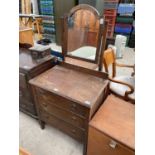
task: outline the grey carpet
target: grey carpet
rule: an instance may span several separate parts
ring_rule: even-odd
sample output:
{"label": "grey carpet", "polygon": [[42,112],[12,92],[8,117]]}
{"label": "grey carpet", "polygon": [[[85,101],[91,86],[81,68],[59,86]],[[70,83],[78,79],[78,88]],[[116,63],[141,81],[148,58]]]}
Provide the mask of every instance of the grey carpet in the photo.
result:
{"label": "grey carpet", "polygon": [[20,135],[19,142],[20,146],[24,148],[28,151],[31,152],[32,155],[82,155],[82,151],[83,145],[78,142],[60,131],[48,125],[46,125],[44,130],[41,129],[37,120],[34,119],[21,112],[20,113],[20,126],[19,131]]}

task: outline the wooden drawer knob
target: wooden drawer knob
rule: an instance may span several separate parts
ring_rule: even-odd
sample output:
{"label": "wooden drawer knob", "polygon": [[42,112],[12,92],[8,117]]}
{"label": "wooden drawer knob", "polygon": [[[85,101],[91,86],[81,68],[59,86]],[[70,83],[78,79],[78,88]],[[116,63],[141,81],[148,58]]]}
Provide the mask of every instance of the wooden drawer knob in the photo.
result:
{"label": "wooden drawer knob", "polygon": [[111,140],[109,144],[110,147],[114,149],[116,148],[117,144],[118,143],[113,140]]}
{"label": "wooden drawer knob", "polygon": [[46,119],[49,119],[49,116],[46,116]]}
{"label": "wooden drawer knob", "polygon": [[70,131],[75,134],[76,132],[77,131],[73,129],[73,130]]}
{"label": "wooden drawer knob", "polygon": [[40,89],[39,88],[39,92],[42,94],[45,94],[45,91],[44,91]]}
{"label": "wooden drawer knob", "polygon": [[72,116],[72,119],[75,120],[77,119],[76,116]]}
{"label": "wooden drawer knob", "polygon": [[46,107],[47,107],[47,104],[44,102],[42,102],[42,105]]}
{"label": "wooden drawer knob", "polygon": [[76,104],[74,102],[71,106],[71,109],[74,110],[76,109]]}

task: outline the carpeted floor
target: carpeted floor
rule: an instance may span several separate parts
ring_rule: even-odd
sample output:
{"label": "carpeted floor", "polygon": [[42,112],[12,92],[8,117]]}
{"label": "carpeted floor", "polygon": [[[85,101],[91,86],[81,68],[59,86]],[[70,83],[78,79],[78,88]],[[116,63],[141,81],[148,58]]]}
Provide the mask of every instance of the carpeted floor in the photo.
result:
{"label": "carpeted floor", "polygon": [[[46,125],[44,130],[41,129],[38,122],[34,119],[21,112],[19,114],[19,133],[20,137],[19,142],[19,146],[23,147],[33,155],[82,155],[83,145],[60,131],[52,127],[53,126]],[[133,49],[129,48],[125,48],[123,52],[123,59],[118,59],[117,61],[121,63],[132,64],[134,64],[134,53]],[[121,75],[123,74],[127,75],[131,74],[132,70],[133,69],[126,69],[118,68],[117,74]]]}
{"label": "carpeted floor", "polygon": [[19,145],[24,148],[28,151],[32,153],[32,155],[82,155],[82,151],[83,145],[78,142],[60,131],[48,125],[46,125],[44,130],[41,129],[37,120],[34,119],[21,112],[20,113],[20,131],[19,129],[20,134]]}

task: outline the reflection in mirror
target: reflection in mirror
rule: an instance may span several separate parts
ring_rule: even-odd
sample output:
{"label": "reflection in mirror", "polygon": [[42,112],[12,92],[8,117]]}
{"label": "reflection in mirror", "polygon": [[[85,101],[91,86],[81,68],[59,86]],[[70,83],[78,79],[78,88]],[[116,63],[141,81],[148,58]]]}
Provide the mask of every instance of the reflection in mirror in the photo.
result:
{"label": "reflection in mirror", "polygon": [[68,39],[67,48],[67,55],[89,59],[95,61],[97,43],[98,41],[99,23],[99,15],[94,13],[93,11],[84,9],[79,9],[70,16],[69,17],[67,23],[68,21],[68,28],[67,35]]}

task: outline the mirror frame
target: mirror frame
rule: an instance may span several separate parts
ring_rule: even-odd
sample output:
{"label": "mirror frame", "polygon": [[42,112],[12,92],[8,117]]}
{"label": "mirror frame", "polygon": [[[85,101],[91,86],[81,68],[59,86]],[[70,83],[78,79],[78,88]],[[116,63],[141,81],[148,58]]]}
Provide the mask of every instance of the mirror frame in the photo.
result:
{"label": "mirror frame", "polygon": [[[64,58],[64,62],[65,61],[65,57],[70,57],[76,59],[85,61],[97,64],[99,65],[99,70],[101,70],[102,66],[101,61],[103,46],[105,49],[106,40],[107,26],[107,22],[104,21],[103,17],[101,17],[98,11],[93,7],[89,5],[85,4],[81,4],[72,8],[70,12],[69,13],[64,15],[61,19],[62,25],[62,54]],[[88,10],[92,12],[96,17],[99,21],[99,27],[98,38],[97,42],[96,51],[95,60],[93,60],[76,56],[69,55],[67,54],[68,50],[67,51],[68,41],[68,18],[69,18],[77,11],[82,9],[84,10]]]}

